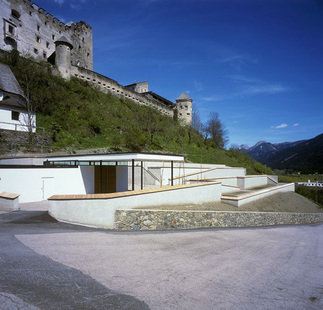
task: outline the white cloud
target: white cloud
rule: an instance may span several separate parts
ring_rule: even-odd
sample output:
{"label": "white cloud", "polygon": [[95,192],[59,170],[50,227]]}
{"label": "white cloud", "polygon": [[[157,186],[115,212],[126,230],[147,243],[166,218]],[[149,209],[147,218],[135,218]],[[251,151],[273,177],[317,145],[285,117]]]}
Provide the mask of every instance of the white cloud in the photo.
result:
{"label": "white cloud", "polygon": [[244,90],[243,91],[244,94],[256,95],[257,94],[276,94],[284,92],[288,90],[288,88],[278,84],[263,84],[265,85],[260,85],[246,86]]}
{"label": "white cloud", "polygon": [[62,6],[65,0],[54,0],[54,2],[58,4],[60,6]]}
{"label": "white cloud", "polygon": [[270,128],[279,129],[288,127],[288,125],[284,123],[281,124],[277,126],[273,126]]}
{"label": "white cloud", "polygon": [[68,2],[70,7],[74,10],[77,10],[81,8],[81,4],[83,4],[87,2],[87,0],[54,0],[54,2],[58,4],[60,6],[61,6],[67,2]]}
{"label": "white cloud", "polygon": [[196,90],[198,91],[202,91],[203,90],[202,83],[195,80],[194,81],[194,85]]}
{"label": "white cloud", "polygon": [[237,85],[238,89],[240,89],[241,94],[247,95],[268,94],[276,94],[288,91],[290,87],[283,86],[282,84],[278,83],[273,83],[265,81],[264,81],[260,79],[251,78],[239,75],[229,75],[228,78],[235,82]]}
{"label": "white cloud", "polygon": [[229,65],[236,70],[236,71],[241,72],[243,68],[247,67],[250,64],[257,64],[258,62],[258,60],[254,58],[247,55],[243,55],[237,54],[238,55],[234,55],[226,56],[218,60],[217,62],[221,64],[227,64]]}
{"label": "white cloud", "polygon": [[299,126],[299,123],[295,123],[294,125],[293,123],[293,127],[295,127]]}

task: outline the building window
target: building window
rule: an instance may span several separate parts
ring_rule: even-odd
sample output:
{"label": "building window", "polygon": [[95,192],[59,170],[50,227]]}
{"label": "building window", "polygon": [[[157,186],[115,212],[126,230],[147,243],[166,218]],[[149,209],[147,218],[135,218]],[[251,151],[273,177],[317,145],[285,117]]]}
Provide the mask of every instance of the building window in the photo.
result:
{"label": "building window", "polygon": [[39,43],[41,42],[41,38],[38,36],[36,36],[36,42]]}
{"label": "building window", "polygon": [[53,33],[52,38],[52,40],[55,40],[55,35]]}
{"label": "building window", "polygon": [[14,27],[11,25],[8,26],[8,31],[10,35],[14,35],[15,34]]}
{"label": "building window", "polygon": [[19,121],[19,112],[15,111],[12,111],[11,114],[11,119],[17,121]]}
{"label": "building window", "polygon": [[32,12],[30,10],[29,15],[32,16]]}
{"label": "building window", "polygon": [[18,11],[12,9],[11,11],[11,15],[15,18],[19,20],[21,15],[20,14]]}
{"label": "building window", "polygon": [[50,46],[50,43],[48,42],[46,42],[46,46],[49,50]]}
{"label": "building window", "polygon": [[37,25],[37,31],[40,31],[40,27],[41,26]]}
{"label": "building window", "polygon": [[46,59],[47,57],[47,56],[46,52],[43,52],[43,58]]}
{"label": "building window", "polygon": [[34,48],[34,53],[37,54],[38,54],[38,49]]}

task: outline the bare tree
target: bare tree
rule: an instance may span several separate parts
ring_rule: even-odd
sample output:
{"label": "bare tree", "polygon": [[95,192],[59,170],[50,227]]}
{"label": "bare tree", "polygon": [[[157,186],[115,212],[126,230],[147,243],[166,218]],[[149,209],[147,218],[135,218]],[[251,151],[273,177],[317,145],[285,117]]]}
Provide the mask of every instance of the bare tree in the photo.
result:
{"label": "bare tree", "polygon": [[223,123],[220,121],[218,113],[214,112],[211,112],[208,120],[206,124],[204,129],[206,139],[209,135],[211,140],[214,147],[218,147],[223,148],[228,143],[227,132],[224,127]]}
{"label": "bare tree", "polygon": [[192,108],[192,123],[191,127],[197,131],[201,133],[202,133],[203,129],[203,125],[200,119],[200,116],[199,111],[195,103]]}

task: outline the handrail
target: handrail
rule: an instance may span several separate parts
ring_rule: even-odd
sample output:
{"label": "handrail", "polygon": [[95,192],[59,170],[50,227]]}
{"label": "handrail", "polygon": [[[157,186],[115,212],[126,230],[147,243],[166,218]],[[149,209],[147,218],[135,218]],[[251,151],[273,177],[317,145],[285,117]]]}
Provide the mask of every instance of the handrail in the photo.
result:
{"label": "handrail", "polygon": [[150,171],[144,167],[143,168],[144,170],[157,181],[160,183],[160,181],[158,177],[156,176]]}
{"label": "handrail", "polygon": [[[0,121],[0,124],[4,124],[13,126],[15,127],[14,131],[18,131],[17,128],[18,126],[23,127],[31,128],[30,127],[33,129],[42,129],[42,133],[45,134],[45,132],[46,128],[42,127],[40,127],[32,125],[31,126],[22,124],[14,123],[12,123]],[[0,129],[7,130],[11,130],[13,129],[8,129],[0,128]]]}

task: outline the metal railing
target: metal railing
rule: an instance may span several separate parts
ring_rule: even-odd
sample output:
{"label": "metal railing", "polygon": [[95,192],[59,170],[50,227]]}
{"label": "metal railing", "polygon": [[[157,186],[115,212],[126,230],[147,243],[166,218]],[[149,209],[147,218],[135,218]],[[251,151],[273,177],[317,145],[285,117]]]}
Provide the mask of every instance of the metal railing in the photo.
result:
{"label": "metal railing", "polygon": [[[23,130],[17,130],[19,129],[17,128],[22,127],[26,129],[25,131],[24,129],[23,132],[29,132],[29,128],[35,129],[35,133],[37,130],[37,129],[41,130],[42,134],[45,134],[46,131],[49,132],[49,130],[43,127],[33,126],[26,125],[18,123],[14,123],[4,122],[0,121],[0,129],[6,130],[21,131]],[[3,124],[11,126],[15,129],[6,128],[2,128],[1,124]]]}

